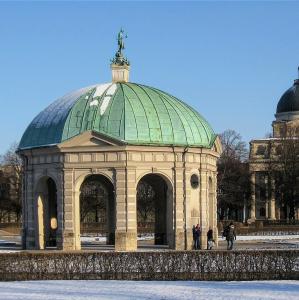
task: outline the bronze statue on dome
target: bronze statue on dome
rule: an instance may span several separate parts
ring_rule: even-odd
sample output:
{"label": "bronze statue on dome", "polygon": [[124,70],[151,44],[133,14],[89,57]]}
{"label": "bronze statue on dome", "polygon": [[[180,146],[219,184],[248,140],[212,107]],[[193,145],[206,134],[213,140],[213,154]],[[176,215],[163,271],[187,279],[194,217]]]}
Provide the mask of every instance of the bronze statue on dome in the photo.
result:
{"label": "bronze statue on dome", "polygon": [[124,42],[124,38],[127,38],[127,35],[124,36],[124,31],[121,27],[121,29],[118,34],[118,44],[119,48],[118,49],[118,53],[120,53],[121,55],[122,51],[123,49],[124,51],[125,47]]}
{"label": "bronze statue on dome", "polygon": [[127,38],[127,35],[124,35],[124,30],[121,28],[119,32],[117,37],[118,45],[118,49],[115,55],[115,57],[110,61],[114,64],[121,65],[130,65],[129,61],[123,55],[122,50],[126,49],[125,48],[124,39]]}

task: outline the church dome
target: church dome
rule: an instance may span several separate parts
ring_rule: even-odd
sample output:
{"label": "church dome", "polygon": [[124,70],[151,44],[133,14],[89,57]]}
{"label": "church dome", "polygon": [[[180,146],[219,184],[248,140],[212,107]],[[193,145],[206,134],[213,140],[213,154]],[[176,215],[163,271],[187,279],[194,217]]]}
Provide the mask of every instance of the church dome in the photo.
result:
{"label": "church dome", "polygon": [[211,148],[215,140],[216,136],[213,130],[206,120],[196,111],[188,105],[177,98],[155,88],[139,84],[126,82],[115,82],[104,84],[99,84],[81,89],[70,93],[57,100],[36,116],[24,133],[19,146],[19,150],[56,145],[86,131],[94,131],[127,144],[134,145],[183,146]]}
{"label": "church dome", "polygon": [[298,113],[299,115],[299,81],[298,79],[294,81],[294,85],[285,92],[280,99],[277,106],[276,114],[281,114],[292,113],[290,114]]}

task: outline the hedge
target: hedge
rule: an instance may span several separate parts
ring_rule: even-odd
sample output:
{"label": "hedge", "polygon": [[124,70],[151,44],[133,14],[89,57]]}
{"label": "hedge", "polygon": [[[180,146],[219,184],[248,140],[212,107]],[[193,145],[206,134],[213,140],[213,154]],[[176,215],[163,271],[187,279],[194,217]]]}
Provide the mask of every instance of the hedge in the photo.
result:
{"label": "hedge", "polygon": [[241,250],[239,251],[172,251],[150,252],[105,252],[87,251],[69,252],[55,251],[7,253],[0,254],[0,280],[4,281],[15,280],[48,280],[87,279],[111,279],[134,280],[254,280],[299,279],[299,250]]}

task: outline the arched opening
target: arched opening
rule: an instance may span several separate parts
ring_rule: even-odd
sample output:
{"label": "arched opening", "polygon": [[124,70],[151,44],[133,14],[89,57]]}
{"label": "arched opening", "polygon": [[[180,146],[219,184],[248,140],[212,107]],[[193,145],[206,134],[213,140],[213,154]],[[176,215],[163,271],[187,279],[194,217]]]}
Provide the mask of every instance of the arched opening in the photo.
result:
{"label": "arched opening", "polygon": [[38,249],[52,248],[57,246],[57,231],[58,227],[57,216],[57,189],[55,181],[49,177],[45,177],[39,180],[36,190],[36,194],[37,198],[36,203],[36,216],[37,238],[36,236],[37,244]]}
{"label": "arched opening", "polygon": [[172,246],[173,240],[173,200],[171,183],[165,180],[162,176],[155,174],[148,174],[141,178],[137,186],[137,194],[136,198],[137,204],[137,233],[140,241],[138,243],[139,246],[149,245],[167,245]]}
{"label": "arched opening", "polygon": [[214,213],[215,215],[214,206],[214,195],[213,182],[211,177],[209,177],[208,184],[208,193],[209,211],[209,228],[210,226],[213,230],[214,218]]}
{"label": "arched opening", "polygon": [[106,176],[96,174],[98,175],[91,175],[85,178],[80,188],[80,228],[81,236],[89,237],[89,243],[82,237],[83,242],[83,246],[87,244],[96,244],[115,245],[115,196],[114,187],[110,180],[105,177]]}

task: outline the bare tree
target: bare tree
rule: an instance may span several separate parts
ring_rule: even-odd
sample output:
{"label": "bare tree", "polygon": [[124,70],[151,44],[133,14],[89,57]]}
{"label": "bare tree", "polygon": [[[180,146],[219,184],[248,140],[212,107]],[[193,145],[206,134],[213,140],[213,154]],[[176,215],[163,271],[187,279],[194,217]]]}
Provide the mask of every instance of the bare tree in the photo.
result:
{"label": "bare tree", "polygon": [[11,211],[11,203],[9,195],[9,192],[7,188],[8,182],[9,179],[7,178],[6,177],[3,172],[1,172],[0,177],[0,222],[8,218]]}
{"label": "bare tree", "polygon": [[223,148],[223,151],[217,164],[218,176],[218,213],[220,219],[228,218],[231,219],[237,219],[238,214],[249,201],[250,193],[250,183],[249,168],[247,160],[248,158],[248,151],[246,147],[246,143],[242,140],[241,135],[233,130],[225,130],[220,136]]}
{"label": "bare tree", "polygon": [[152,186],[146,182],[142,182],[138,185],[137,192],[137,212],[139,217],[141,217],[143,223],[144,222],[150,221],[149,218],[153,216],[155,212],[155,192]]}
{"label": "bare tree", "polygon": [[243,141],[241,135],[235,131],[230,129],[229,129],[224,131],[224,132],[220,134],[220,139],[222,144],[223,152],[220,158],[220,160],[221,160],[230,159],[228,160],[234,159],[242,162],[247,160],[248,158],[248,151],[246,143]]}
{"label": "bare tree", "polygon": [[9,176],[9,188],[11,191],[9,195],[10,207],[10,211],[15,213],[17,221],[21,220],[20,219],[22,208],[22,186],[23,174],[22,161],[21,157],[17,153],[18,143],[14,142],[5,154],[1,158],[1,165],[11,169],[8,176]]}
{"label": "bare tree", "polygon": [[99,181],[95,180],[88,180],[84,182],[81,188],[80,201],[80,222],[86,221],[87,216],[91,216],[94,222],[99,222],[99,218],[101,223],[105,223],[106,219],[107,201],[109,201],[109,197],[108,192],[104,186]]}
{"label": "bare tree", "polygon": [[[290,219],[295,219],[295,211],[299,204],[299,138],[298,129],[294,128],[288,128],[285,126],[281,136],[278,140],[273,140],[272,148],[269,152],[269,169],[268,171],[271,178],[275,180],[275,185],[272,186],[271,193],[275,193],[280,202],[279,205],[284,210],[285,218]],[[287,207],[289,208],[289,212],[287,212]]]}

